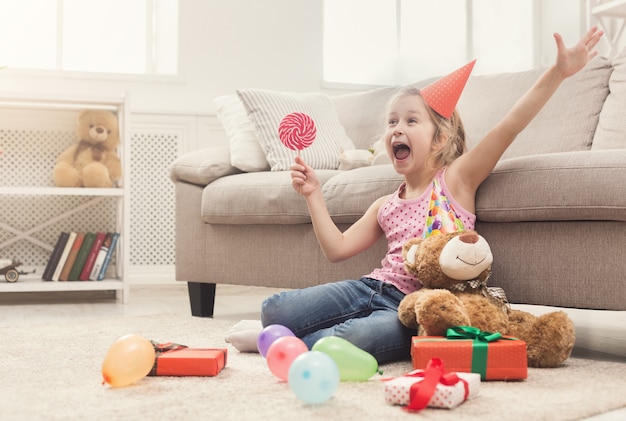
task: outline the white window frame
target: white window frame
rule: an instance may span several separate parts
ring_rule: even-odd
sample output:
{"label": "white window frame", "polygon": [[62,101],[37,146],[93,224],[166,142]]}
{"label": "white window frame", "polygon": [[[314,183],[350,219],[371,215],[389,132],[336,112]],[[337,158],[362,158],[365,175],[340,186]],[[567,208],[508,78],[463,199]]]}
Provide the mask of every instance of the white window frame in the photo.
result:
{"label": "white window frame", "polygon": [[[543,41],[541,31],[538,29],[541,25],[541,4],[540,0],[531,0],[532,4],[532,21],[529,22],[532,33],[531,48],[531,63],[528,63],[528,68],[536,68],[543,64],[541,60]],[[472,17],[472,12],[475,0],[459,1],[465,5],[466,17],[466,26],[465,33],[466,45],[465,62],[468,62],[475,58],[474,43],[473,44],[474,23]],[[340,89],[359,90],[379,86],[384,86],[385,83],[378,84],[356,83],[333,81],[326,80],[323,72],[322,87],[329,89]],[[396,16],[396,47],[399,50],[402,40],[402,30],[401,26],[402,0],[395,0]],[[474,74],[479,74],[482,72],[474,70]],[[440,75],[439,73],[430,75],[427,77]],[[395,82],[398,83],[409,83],[410,81]],[[324,3],[329,2],[334,0],[324,0]],[[487,71],[483,73],[491,73]],[[458,63],[460,65],[465,63]]]}
{"label": "white window frame", "polygon": [[[159,0],[146,0],[146,11],[145,22],[146,28],[145,57],[145,69],[144,73],[105,72],[68,70],[62,68],[63,44],[63,32],[57,28],[63,28],[63,0],[49,0],[57,3],[56,59],[55,68],[34,68],[15,66],[0,61],[0,68],[8,75],[32,77],[81,79],[96,80],[129,81],[158,82],[178,82],[182,81],[179,57],[180,53],[180,25],[177,21],[176,35],[177,39],[176,64],[176,73],[170,74],[156,74],[156,51],[159,47],[154,43],[158,35],[155,31],[155,21],[159,19],[156,14]],[[176,2],[177,16],[180,15],[178,0],[164,0]]]}

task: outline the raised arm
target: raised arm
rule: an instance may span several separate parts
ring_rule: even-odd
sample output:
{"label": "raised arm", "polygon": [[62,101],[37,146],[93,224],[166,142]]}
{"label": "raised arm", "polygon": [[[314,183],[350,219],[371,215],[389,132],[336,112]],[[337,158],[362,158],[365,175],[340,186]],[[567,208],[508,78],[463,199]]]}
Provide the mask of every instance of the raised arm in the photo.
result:
{"label": "raised arm", "polygon": [[465,192],[469,192],[472,202],[476,189],[489,175],[504,152],[522,130],[527,126],[543,107],[565,79],[581,70],[597,53],[594,48],[604,33],[593,26],[572,48],[567,48],[564,44],[561,36],[555,32],[554,36],[557,47],[557,56],[555,65],[551,66],[537,81],[515,104],[499,123],[470,151],[456,160],[450,167],[449,171],[456,172],[451,179],[458,180],[463,186],[452,187],[454,193],[461,195]]}

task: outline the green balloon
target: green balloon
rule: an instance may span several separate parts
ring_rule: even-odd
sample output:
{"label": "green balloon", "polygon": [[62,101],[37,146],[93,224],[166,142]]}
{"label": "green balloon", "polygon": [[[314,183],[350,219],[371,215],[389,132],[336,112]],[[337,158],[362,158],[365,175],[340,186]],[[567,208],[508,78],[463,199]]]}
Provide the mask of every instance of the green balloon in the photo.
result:
{"label": "green balloon", "polygon": [[366,381],[379,371],[377,360],[369,353],[357,347],[345,339],[335,336],[330,336],[319,339],[313,346],[311,350],[323,352],[332,358],[338,367],[341,381]]}

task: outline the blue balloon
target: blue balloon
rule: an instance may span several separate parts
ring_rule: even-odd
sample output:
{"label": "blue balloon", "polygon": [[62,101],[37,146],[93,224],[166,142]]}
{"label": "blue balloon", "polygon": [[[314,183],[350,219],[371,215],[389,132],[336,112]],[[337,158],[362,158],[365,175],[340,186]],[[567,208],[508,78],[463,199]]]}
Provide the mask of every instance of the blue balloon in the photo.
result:
{"label": "blue balloon", "polygon": [[288,376],[288,383],[290,387],[299,399],[307,403],[314,404],[322,403],[331,398],[337,389],[340,382],[339,370],[333,359],[325,353],[318,351],[310,351],[301,354],[293,360],[289,369]]}

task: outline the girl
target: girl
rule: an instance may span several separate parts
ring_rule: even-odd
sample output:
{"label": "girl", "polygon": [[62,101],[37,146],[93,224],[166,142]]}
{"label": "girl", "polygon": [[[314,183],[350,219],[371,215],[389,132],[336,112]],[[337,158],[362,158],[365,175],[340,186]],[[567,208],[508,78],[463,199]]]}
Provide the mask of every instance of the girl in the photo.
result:
{"label": "girl", "polygon": [[[498,125],[491,130],[472,150],[466,153],[463,127],[456,111],[452,112],[458,98],[454,98],[450,115],[441,115],[433,110],[434,104],[425,93],[411,87],[405,88],[389,102],[387,113],[387,126],[383,137],[386,149],[396,171],[404,176],[404,181],[394,194],[377,199],[359,220],[342,233],[332,221],[324,201],[319,181],[314,170],[298,156],[291,168],[292,186],[305,198],[317,239],[326,257],[334,262],[349,258],[371,246],[384,234],[388,240],[388,250],[381,266],[359,280],[348,280],[280,293],[266,299],[262,304],[261,317],[263,326],[278,324],[288,327],[311,348],[319,338],[331,335],[342,337],[358,347],[370,353],[381,363],[408,358],[411,338],[415,331],[404,327],[398,319],[397,308],[404,295],[420,288],[419,281],[404,271],[401,247],[408,239],[424,235],[425,230],[436,230],[441,227],[426,224],[428,206],[432,195],[445,202],[445,208],[451,210],[453,229],[474,229],[475,195],[479,186],[488,176],[506,149],[537,114],[565,79],[582,69],[597,53],[593,50],[603,33],[594,27],[589,30],[573,48],[566,48],[560,35],[554,34],[558,52],[556,61],[518,101]],[[393,219],[404,214],[406,217],[399,230]]]}

